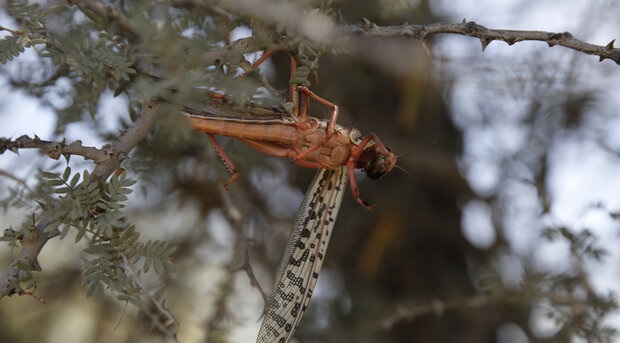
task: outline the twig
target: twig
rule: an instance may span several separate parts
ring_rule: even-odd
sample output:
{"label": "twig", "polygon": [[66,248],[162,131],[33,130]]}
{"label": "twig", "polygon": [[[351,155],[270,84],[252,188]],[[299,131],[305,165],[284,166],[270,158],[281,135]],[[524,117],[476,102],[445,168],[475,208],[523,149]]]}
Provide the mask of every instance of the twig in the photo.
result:
{"label": "twig", "polygon": [[19,35],[24,34],[20,31],[14,30],[0,25],[0,31],[7,31],[15,35]]}
{"label": "twig", "polygon": [[[158,311],[155,315],[146,309],[142,310],[149,318],[152,324],[156,326],[159,331],[163,333],[174,342],[178,342],[175,331],[168,329],[172,325],[177,326],[178,323],[170,311],[165,307],[164,302],[158,299],[155,291],[146,287],[141,280],[138,274],[133,269],[126,256],[122,256],[124,262],[122,266],[132,278],[134,284],[142,291],[146,294]],[[162,319],[162,315],[166,321],[162,323]]]}
{"label": "twig", "polygon": [[[402,321],[413,321],[422,316],[429,315],[441,316],[447,311],[451,311],[457,309],[473,309],[497,305],[516,305],[537,300],[531,294],[517,292],[513,293],[509,292],[501,296],[485,294],[479,294],[461,299],[443,301],[439,299],[434,299],[429,303],[411,306],[407,307],[403,306],[398,306],[394,312],[386,317],[373,323],[371,327],[375,329],[389,330]],[[574,316],[581,314],[589,307],[587,305],[588,299],[583,299],[569,292],[565,293],[555,294],[545,297],[557,306],[570,306]]]}
{"label": "twig", "polygon": [[424,315],[433,314],[440,316],[446,311],[458,308],[476,308],[489,305],[498,301],[497,300],[486,295],[476,295],[469,298],[458,301],[447,301],[445,302],[435,298],[430,304],[407,307],[399,306],[394,313],[382,319],[374,324],[373,326],[381,329],[388,330],[398,323],[405,320],[410,321]]}
{"label": "twig", "polygon": [[14,181],[19,184],[27,190],[31,195],[35,194],[34,190],[30,187],[28,185],[24,180],[11,173],[4,170],[0,170],[0,176],[3,176],[8,178]]}

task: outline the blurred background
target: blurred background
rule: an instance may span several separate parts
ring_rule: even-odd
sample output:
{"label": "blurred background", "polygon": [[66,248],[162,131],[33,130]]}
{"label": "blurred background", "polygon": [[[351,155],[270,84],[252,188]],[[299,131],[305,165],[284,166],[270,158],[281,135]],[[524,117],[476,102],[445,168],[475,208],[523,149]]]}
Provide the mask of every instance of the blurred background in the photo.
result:
{"label": "blurred background", "polygon": [[[322,54],[318,70],[309,77],[311,90],[340,107],[339,124],[377,134],[396,154],[410,153],[397,162],[407,173],[396,170],[376,182],[357,174],[362,198],[378,206],[374,212],[366,212],[349,194],[345,196],[317,288],[293,341],[308,342],[611,342],[619,325],[615,292],[620,285],[619,256],[620,181],[617,177],[620,164],[618,66],[613,62],[540,42],[522,42],[511,46],[493,41],[483,53],[478,39],[456,35],[439,35],[427,40],[428,52],[419,42],[396,39],[362,39],[348,52]],[[174,315],[180,342],[252,342],[258,331],[264,300],[246,271],[251,268],[263,290],[269,293],[295,214],[315,171],[293,166],[289,161],[268,157],[232,140],[222,139],[223,147],[239,168],[242,177],[226,192],[222,186],[229,178],[204,138],[183,128],[162,126],[123,166],[138,183],[127,204],[127,215],[146,239],[164,239],[177,245],[174,274],[142,274],[144,283]],[[114,294],[87,298],[81,283],[81,259],[86,243],[74,244],[70,238],[50,240],[39,257],[42,270],[36,292],[47,304],[25,295],[0,300],[0,342],[168,342],[157,329],[146,305],[140,310],[115,299]],[[345,22],[356,23],[363,17],[381,26],[472,20],[488,28],[569,32],[581,40],[604,46],[620,34],[620,4],[614,1],[479,1],[403,0],[357,1],[339,0],[331,3]],[[96,99],[76,99],[71,78],[59,78],[38,93],[25,86],[44,77],[56,68],[31,49],[0,68],[0,137],[36,134],[43,139],[83,140],[84,145],[99,146],[108,142],[129,120],[130,92],[115,96],[105,88]],[[50,161],[35,151],[0,155],[0,194],[7,204],[15,189],[34,185],[36,169],[62,171],[66,161]],[[288,55],[276,52],[260,69],[276,89],[287,90]],[[0,215],[0,228],[19,228],[33,209],[8,207]],[[7,266],[19,250],[0,244],[0,270]],[[150,47],[143,49],[169,53],[161,69],[178,64],[173,47]],[[218,16],[180,7],[165,12],[172,16]],[[145,5],[145,12],[131,12],[140,27],[151,14],[156,21],[158,12]],[[229,31],[230,39],[253,34],[248,26],[239,25]],[[74,10],[64,16],[78,27],[89,19]],[[69,163],[74,170],[91,169],[92,164],[76,156]],[[0,26],[19,28],[3,7]],[[80,101],[91,101],[96,116],[75,108]],[[324,119],[330,111],[313,102],[310,112]]]}

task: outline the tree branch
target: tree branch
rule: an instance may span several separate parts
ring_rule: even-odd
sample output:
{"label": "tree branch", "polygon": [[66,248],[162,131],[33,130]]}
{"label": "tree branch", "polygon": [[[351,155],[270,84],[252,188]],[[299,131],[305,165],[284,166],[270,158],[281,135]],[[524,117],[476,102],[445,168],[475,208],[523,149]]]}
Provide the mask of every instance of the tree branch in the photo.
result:
{"label": "tree branch", "polygon": [[60,142],[53,142],[42,140],[36,135],[32,139],[26,135],[23,135],[14,140],[0,137],[0,154],[3,154],[7,150],[18,153],[19,149],[39,149],[41,150],[52,159],[59,159],[62,154],[68,158],[71,155],[77,155],[82,156],[87,159],[93,160],[96,164],[104,161],[110,157],[110,146],[106,145],[100,149],[92,147],[82,146],[81,140],[75,141],[67,145],[64,140]]}
{"label": "tree branch", "polygon": [[498,40],[503,41],[510,45],[523,41],[544,41],[551,47],[557,45],[563,46],[586,54],[599,56],[599,61],[610,59],[620,65],[620,49],[614,47],[615,38],[605,46],[601,46],[581,41],[568,32],[559,33],[542,31],[509,30],[495,29],[489,29],[472,21],[468,22],[464,20],[461,24],[438,23],[422,25],[414,25],[406,24],[398,26],[388,26],[380,27],[364,18],[361,23],[356,25],[345,25],[337,28],[338,34],[342,36],[358,36],[380,38],[396,37],[400,36],[420,41],[424,41],[427,37],[437,34],[459,34],[478,38],[481,41],[483,52],[491,41]]}
{"label": "tree branch", "polygon": [[[91,153],[97,156],[103,152],[108,157],[102,160],[95,160],[97,164],[92,174],[103,180],[107,179],[120,165],[121,161],[125,159],[129,153],[139,142],[143,140],[152,129],[156,121],[156,114],[159,107],[156,103],[148,102],[142,105],[142,114],[127,131],[120,135],[116,142],[110,145],[105,149],[100,149],[85,147],[73,143],[64,147],[60,143],[60,149],[51,149],[58,157],[66,151],[74,154],[91,156]],[[0,299],[15,294],[26,294],[20,283],[20,272],[26,266],[36,271],[41,270],[37,259],[40,252],[49,239],[59,235],[59,231],[55,229],[50,232],[43,231],[49,223],[45,221],[40,221],[30,229],[18,236],[21,246],[20,252],[17,257],[0,275]],[[31,139],[26,136],[22,136],[13,142],[7,141],[14,144],[19,141],[27,147],[45,149],[52,145],[56,147],[57,142],[48,142],[42,141],[37,138]],[[10,144],[1,152],[11,148]],[[67,150],[62,149],[73,146]],[[1,143],[7,143],[6,139]]]}

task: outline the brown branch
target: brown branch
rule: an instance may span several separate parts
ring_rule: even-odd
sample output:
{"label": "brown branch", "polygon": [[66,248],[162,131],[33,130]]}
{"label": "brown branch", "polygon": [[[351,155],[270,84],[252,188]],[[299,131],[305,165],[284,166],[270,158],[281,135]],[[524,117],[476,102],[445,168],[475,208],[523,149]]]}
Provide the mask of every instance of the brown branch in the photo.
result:
{"label": "brown branch", "polygon": [[599,56],[599,61],[610,59],[620,65],[620,49],[614,47],[615,39],[610,41],[605,47],[581,41],[568,32],[559,33],[542,31],[509,30],[495,29],[489,29],[472,21],[468,22],[464,20],[461,24],[438,23],[423,25],[414,25],[406,24],[398,26],[378,26],[365,19],[360,24],[339,26],[337,30],[340,36],[358,36],[379,38],[398,37],[404,37],[420,41],[424,41],[427,37],[437,34],[459,34],[478,38],[481,42],[483,51],[493,40],[504,41],[510,45],[523,41],[544,41],[551,47],[557,45],[563,46],[587,54]]}
{"label": "brown branch", "polygon": [[[50,224],[44,220],[39,222],[26,232],[19,236],[21,247],[19,254],[7,268],[0,275],[0,299],[14,294],[26,294],[20,283],[20,272],[25,266],[29,266],[32,270],[37,271],[41,269],[37,259],[40,252],[49,239],[59,235],[59,231],[55,229],[50,232],[43,231]],[[105,154],[108,158],[98,161],[92,174],[103,180],[107,179],[120,165],[121,161],[125,159],[129,153],[139,142],[143,140],[155,125],[156,115],[159,105],[154,103],[144,103],[142,109],[142,114],[127,131],[122,134],[116,141],[105,149]],[[53,142],[43,142],[37,138],[31,139],[27,137],[22,140],[24,145],[32,144],[34,148],[43,148],[48,147],[52,144],[60,144]],[[89,154],[93,151],[97,156],[101,152],[99,149],[82,147],[80,143],[67,151],[77,154]],[[62,145],[59,150],[51,149],[59,152],[58,156],[64,152]]]}
{"label": "brown branch", "polygon": [[63,155],[69,158],[70,155],[78,155],[88,159],[92,160],[96,163],[101,163],[110,157],[110,146],[104,146],[100,149],[92,147],[82,146],[81,140],[75,141],[67,145],[64,140],[60,142],[54,142],[42,140],[36,135],[32,139],[26,135],[23,135],[14,140],[0,137],[0,155],[9,150],[18,154],[19,149],[37,149],[41,150],[48,156],[53,159],[58,159]]}

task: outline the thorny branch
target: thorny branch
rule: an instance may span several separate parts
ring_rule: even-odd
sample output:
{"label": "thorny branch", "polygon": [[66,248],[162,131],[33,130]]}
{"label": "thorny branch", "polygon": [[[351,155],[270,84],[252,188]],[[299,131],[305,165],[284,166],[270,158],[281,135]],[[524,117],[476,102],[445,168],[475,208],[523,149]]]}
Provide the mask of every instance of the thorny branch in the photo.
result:
{"label": "thorny branch", "polygon": [[[14,140],[2,137],[0,137],[0,155],[9,150],[17,154],[20,149],[38,149],[42,151],[49,157],[53,159],[59,159],[62,154],[68,158],[72,155],[78,155],[88,159],[92,160],[96,163],[102,162],[109,158],[113,158],[115,154],[110,145],[104,145],[101,149],[92,147],[83,146],[80,140],[67,144],[64,140],[60,142],[54,142],[42,140],[36,135],[32,139],[26,135],[23,135]],[[125,156],[116,156],[122,158]]]}
{"label": "thorny branch", "polygon": [[[33,270],[37,271],[41,269],[37,259],[40,252],[49,239],[59,235],[59,230],[53,230],[48,233],[43,231],[49,223],[40,220],[26,235],[20,238],[21,249],[18,255],[14,260],[0,275],[0,299],[6,296],[25,293],[20,284],[20,265],[30,266]],[[142,108],[142,114],[129,129],[125,132],[109,147],[110,151],[115,151],[116,158],[110,158],[98,161],[92,174],[103,180],[107,179],[120,165],[120,163],[137,144],[144,139],[154,126],[158,105],[151,103],[145,103]],[[47,142],[27,137],[21,141],[27,147],[44,149],[55,142]],[[84,148],[79,143],[68,150],[77,154],[90,156],[94,148]],[[58,157],[63,153],[62,146],[58,152]],[[10,145],[6,148],[11,149]]]}
{"label": "thorny branch", "polygon": [[340,35],[372,37],[379,38],[396,37],[400,36],[424,42],[427,37],[437,34],[459,34],[477,38],[481,41],[483,52],[493,40],[503,41],[510,45],[523,41],[544,41],[551,47],[558,45],[566,47],[586,54],[599,56],[599,62],[609,58],[620,65],[620,49],[614,47],[615,38],[605,46],[601,46],[581,41],[568,32],[557,33],[540,31],[489,29],[472,21],[468,22],[464,21],[458,24],[440,23],[421,25],[414,25],[406,24],[398,26],[378,26],[365,19],[360,24],[342,26],[337,29]]}

